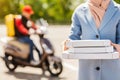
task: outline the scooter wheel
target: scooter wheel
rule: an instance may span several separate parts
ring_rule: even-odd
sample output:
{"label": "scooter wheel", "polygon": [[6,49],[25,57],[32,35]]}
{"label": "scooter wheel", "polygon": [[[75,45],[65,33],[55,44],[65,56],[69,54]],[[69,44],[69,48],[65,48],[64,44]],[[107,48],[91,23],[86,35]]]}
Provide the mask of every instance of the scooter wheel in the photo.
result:
{"label": "scooter wheel", "polygon": [[63,70],[63,66],[61,62],[56,62],[52,61],[54,62],[49,62],[48,70],[52,76],[59,76]]}
{"label": "scooter wheel", "polygon": [[13,57],[9,55],[5,55],[5,63],[6,67],[10,70],[8,71],[14,72],[14,71],[17,67],[17,66],[14,62]]}

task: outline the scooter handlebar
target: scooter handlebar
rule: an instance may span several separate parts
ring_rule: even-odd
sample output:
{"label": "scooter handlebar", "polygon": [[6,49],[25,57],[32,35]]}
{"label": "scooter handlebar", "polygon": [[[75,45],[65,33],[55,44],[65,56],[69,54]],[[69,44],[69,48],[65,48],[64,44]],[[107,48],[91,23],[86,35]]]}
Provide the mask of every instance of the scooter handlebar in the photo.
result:
{"label": "scooter handlebar", "polygon": [[29,35],[36,34],[46,34],[47,32],[46,27],[42,26],[41,27],[36,30],[35,30],[31,28],[29,30]]}
{"label": "scooter handlebar", "polygon": [[46,34],[47,32],[46,26],[39,26],[41,27],[34,31],[38,34]]}

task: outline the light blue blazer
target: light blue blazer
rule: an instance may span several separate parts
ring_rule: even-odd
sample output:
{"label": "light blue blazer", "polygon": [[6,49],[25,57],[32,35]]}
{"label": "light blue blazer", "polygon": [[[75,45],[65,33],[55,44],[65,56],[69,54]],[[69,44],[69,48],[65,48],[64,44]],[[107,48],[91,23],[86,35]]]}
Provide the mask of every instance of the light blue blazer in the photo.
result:
{"label": "light blue blazer", "polygon": [[[91,15],[90,11],[88,7],[88,3],[85,3],[77,7],[73,14],[72,19],[71,30],[71,34],[70,32],[69,38],[73,40],[93,40],[108,39],[115,43],[120,44],[120,10],[119,5],[115,3],[111,0],[111,1],[106,12],[100,25],[99,29],[96,28],[96,25],[94,20],[92,16]],[[113,59],[115,60],[110,59],[108,60],[79,60],[79,69],[78,80],[120,80],[120,59]]]}

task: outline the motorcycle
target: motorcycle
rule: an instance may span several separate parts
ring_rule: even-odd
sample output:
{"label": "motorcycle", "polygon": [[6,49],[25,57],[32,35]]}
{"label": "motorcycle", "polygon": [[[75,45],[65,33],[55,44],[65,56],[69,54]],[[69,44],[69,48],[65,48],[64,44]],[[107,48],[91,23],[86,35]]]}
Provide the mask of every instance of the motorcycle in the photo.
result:
{"label": "motorcycle", "polygon": [[44,36],[46,32],[46,28],[47,22],[45,20],[41,19],[37,21],[37,25],[38,23],[42,25],[39,31],[40,31],[40,34],[36,34],[39,36],[39,45],[41,46],[42,54],[39,54],[39,50],[35,45],[34,48],[34,52],[35,50],[38,54],[38,56],[40,63],[38,65],[34,65],[30,64],[29,51],[29,46],[28,44],[24,44],[20,42],[16,39],[10,40],[6,45],[4,49],[5,57],[4,55],[3,59],[5,62],[6,67],[10,70],[8,71],[15,71],[15,69],[19,66],[23,67],[28,66],[34,67],[36,68],[40,68],[44,71],[42,72],[46,71],[50,71],[49,72],[52,76],[56,76],[60,75],[63,70],[62,60],[58,57],[54,55],[55,51],[52,44],[51,43],[48,39],[44,37]]}

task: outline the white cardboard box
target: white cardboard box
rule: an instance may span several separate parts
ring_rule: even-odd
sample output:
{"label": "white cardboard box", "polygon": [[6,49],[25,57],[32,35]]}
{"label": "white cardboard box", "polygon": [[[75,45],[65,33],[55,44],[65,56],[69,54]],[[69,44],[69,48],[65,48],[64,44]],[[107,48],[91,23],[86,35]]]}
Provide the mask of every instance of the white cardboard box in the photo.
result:
{"label": "white cardboard box", "polygon": [[109,40],[71,40],[65,44],[67,45],[65,46],[70,47],[88,47],[93,46],[91,47],[96,46],[111,46],[111,41]]}
{"label": "white cardboard box", "polygon": [[106,47],[88,47],[74,48],[69,48],[69,50],[68,51],[72,53],[101,53],[110,52],[114,52],[114,50],[113,46],[110,46]]}
{"label": "white cardboard box", "polygon": [[68,51],[64,51],[66,52],[63,52],[62,57],[65,59],[118,59],[119,57],[119,53],[118,52],[108,53],[102,53],[90,54],[91,53],[87,54],[82,54],[80,53],[81,54],[78,53],[73,54],[75,53],[69,53]]}

